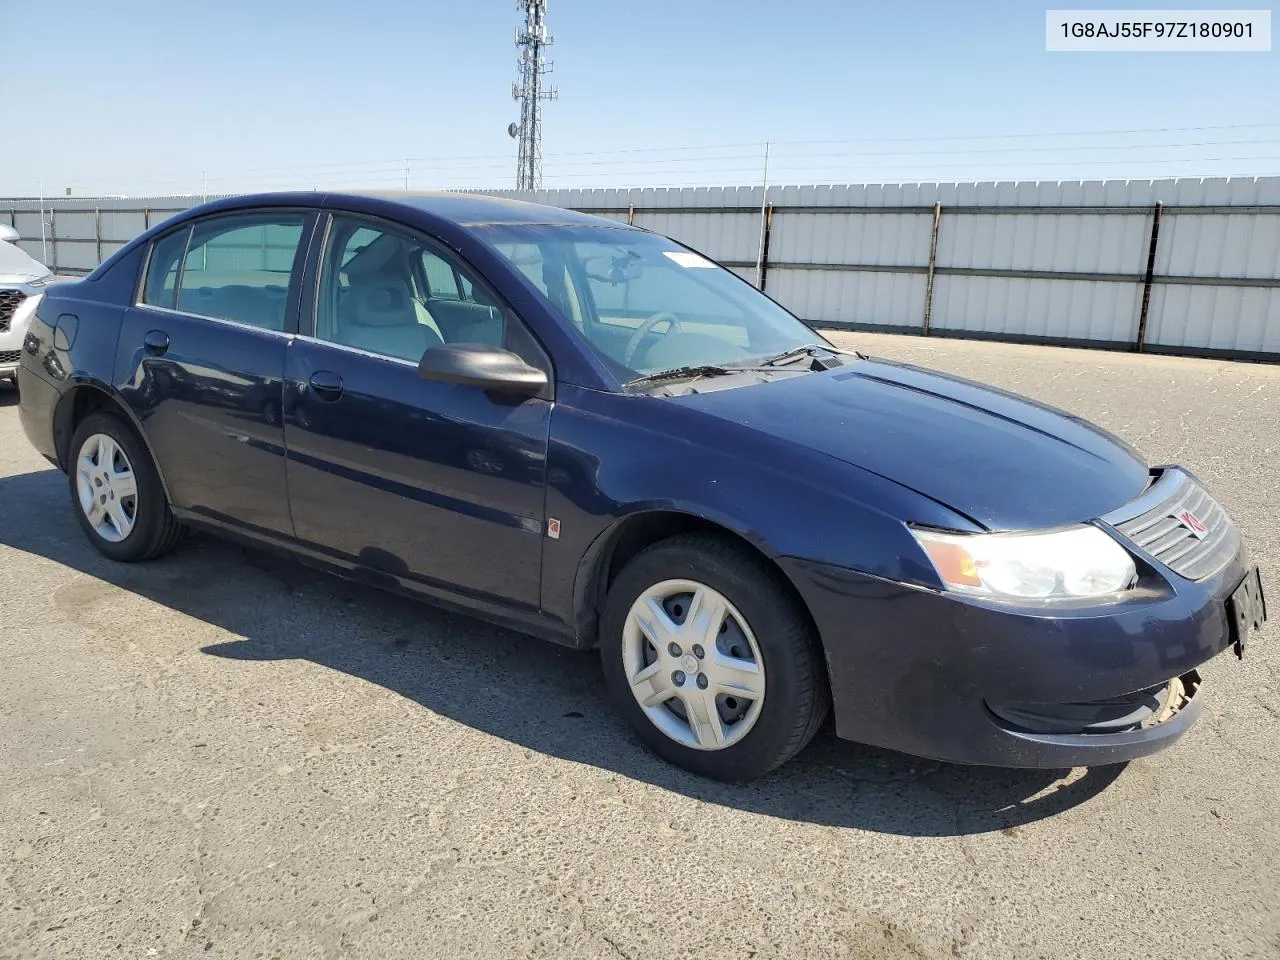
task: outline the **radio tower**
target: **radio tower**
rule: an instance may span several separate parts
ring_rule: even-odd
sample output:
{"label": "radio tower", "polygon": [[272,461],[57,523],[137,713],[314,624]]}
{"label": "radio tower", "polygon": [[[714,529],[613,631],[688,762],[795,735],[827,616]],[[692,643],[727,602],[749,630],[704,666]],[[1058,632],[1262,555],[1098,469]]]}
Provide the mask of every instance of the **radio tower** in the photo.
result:
{"label": "radio tower", "polygon": [[518,62],[520,80],[512,86],[512,97],[521,103],[520,121],[518,127],[512,124],[508,131],[519,140],[517,178],[517,190],[534,190],[540,188],[542,171],[541,130],[541,102],[557,99],[558,90],[545,84],[545,78],[552,70],[552,63],[544,58],[544,49],[554,41],[546,31],[545,18],[547,0],[517,0],[517,8],[524,11],[524,25],[516,31],[515,44],[522,49]]}

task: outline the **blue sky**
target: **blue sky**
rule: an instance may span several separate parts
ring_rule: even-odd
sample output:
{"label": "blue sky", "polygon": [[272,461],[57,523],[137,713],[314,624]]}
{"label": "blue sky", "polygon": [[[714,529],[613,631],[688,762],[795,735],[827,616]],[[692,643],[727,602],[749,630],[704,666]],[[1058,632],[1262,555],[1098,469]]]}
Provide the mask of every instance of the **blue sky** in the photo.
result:
{"label": "blue sky", "polygon": [[[1280,53],[1049,53],[1044,50],[1044,5],[1027,3],[656,0],[627,4],[602,0],[551,0],[548,17],[559,100],[545,107],[546,186],[607,186],[759,182],[762,143],[773,141],[773,182],[835,182],[1280,174]],[[35,40],[6,46],[3,89],[27,89],[17,101],[40,105],[21,119],[24,137],[0,159],[0,195],[62,194],[223,192],[284,187],[401,186],[407,159],[413,188],[513,186],[515,145],[504,129],[519,113],[509,94],[516,72],[513,33],[520,16],[511,0],[310,0],[306,3],[61,0],[54,24]],[[0,25],[33,6],[0,0]]]}

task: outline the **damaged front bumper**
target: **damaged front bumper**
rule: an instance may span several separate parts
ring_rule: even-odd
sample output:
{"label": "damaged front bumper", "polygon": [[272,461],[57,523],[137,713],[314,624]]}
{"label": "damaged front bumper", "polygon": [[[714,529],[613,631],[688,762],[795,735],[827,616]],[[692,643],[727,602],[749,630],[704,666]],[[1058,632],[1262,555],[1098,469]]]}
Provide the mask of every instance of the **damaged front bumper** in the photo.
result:
{"label": "damaged front bumper", "polygon": [[1227,602],[1252,570],[1242,548],[1213,576],[1191,582],[1146,564],[1141,587],[1123,602],[1068,610],[1029,609],[992,604],[888,581],[810,561],[784,559],[782,563],[814,615],[826,653],[837,733],[844,738],[936,759],[994,766],[1062,768],[1124,762],[1165,749],[1192,727],[1201,712],[1204,696],[1198,667],[1236,643]]}
{"label": "damaged front bumper", "polygon": [[[1166,683],[1130,694],[1086,703],[1062,704],[1020,704],[1001,706],[987,705],[994,721],[1008,735],[1019,739],[1032,747],[1043,747],[1055,756],[1077,751],[1086,752],[1093,766],[1133,758],[1135,748],[1143,755],[1159,750],[1175,741],[1198,720],[1204,700],[1198,696],[1203,682],[1198,672],[1193,670]],[[1117,761],[1108,761],[1108,756],[1115,756]]]}

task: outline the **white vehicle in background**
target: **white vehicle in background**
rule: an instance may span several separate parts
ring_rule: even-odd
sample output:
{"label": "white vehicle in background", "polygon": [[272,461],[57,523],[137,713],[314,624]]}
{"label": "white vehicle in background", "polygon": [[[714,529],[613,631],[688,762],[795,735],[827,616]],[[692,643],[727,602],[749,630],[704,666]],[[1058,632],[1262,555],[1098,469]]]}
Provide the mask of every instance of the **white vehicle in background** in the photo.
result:
{"label": "white vehicle in background", "polygon": [[54,279],[53,273],[45,266],[29,256],[15,245],[20,235],[9,225],[0,225],[0,380],[9,379],[15,386],[20,353],[29,322],[46,288]]}

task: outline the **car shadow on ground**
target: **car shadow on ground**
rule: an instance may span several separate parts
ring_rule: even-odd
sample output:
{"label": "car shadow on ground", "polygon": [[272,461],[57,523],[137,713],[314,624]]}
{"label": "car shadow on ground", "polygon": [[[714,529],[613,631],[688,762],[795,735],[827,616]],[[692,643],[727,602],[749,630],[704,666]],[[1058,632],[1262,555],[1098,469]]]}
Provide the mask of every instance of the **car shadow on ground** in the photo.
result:
{"label": "car shadow on ground", "polygon": [[609,707],[597,658],[306,568],[290,560],[204,536],[190,536],[173,554],[151,564],[127,565],[106,560],[89,546],[70,511],[65,477],[53,469],[0,479],[0,502],[24,506],[0,525],[0,544],[60,563],[240,637],[201,648],[209,656],[258,661],[303,659],[379,685],[444,716],[527,749],[604,769],[708,802],[782,818],[910,836],[951,836],[1013,829],[1089,801],[1121,775],[1119,765],[1077,772],[1006,770],[939,763],[841,741],[825,730],[794,760],[769,776],[748,784],[721,784],[684,773],[649,754]]}
{"label": "car shadow on ground", "polygon": [[11,407],[17,407],[19,400],[19,395],[18,390],[7,381],[0,381],[0,408]]}

